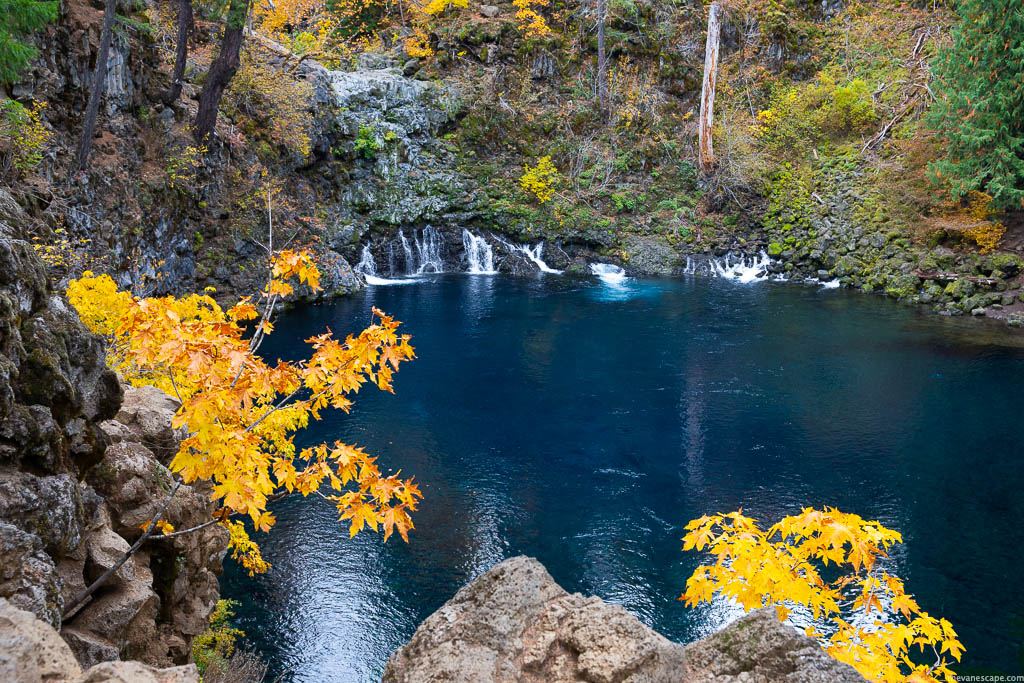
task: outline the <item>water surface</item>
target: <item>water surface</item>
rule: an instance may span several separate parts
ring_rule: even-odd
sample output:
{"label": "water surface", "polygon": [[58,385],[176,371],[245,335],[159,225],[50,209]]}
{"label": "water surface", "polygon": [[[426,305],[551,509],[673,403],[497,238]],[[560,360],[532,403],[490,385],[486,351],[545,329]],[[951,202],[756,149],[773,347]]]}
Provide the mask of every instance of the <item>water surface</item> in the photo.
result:
{"label": "water surface", "polygon": [[309,440],[344,440],[366,446],[384,466],[415,475],[425,494],[409,544],[364,533],[352,540],[327,502],[293,497],[274,507],[279,521],[271,534],[258,536],[272,571],[252,579],[230,565],[222,584],[225,596],[241,600],[239,625],[287,681],[358,681],[378,679],[388,655],[461,586],[500,560],[519,553],[536,556],[565,588],[616,602],[670,638],[684,643],[706,635],[737,615],[727,604],[690,610],[676,600],[702,556],[680,550],[684,524],[704,513],[737,509],[769,522],[807,506],[833,505],[902,531],[906,544],[893,555],[891,571],[901,575],[924,609],[952,620],[968,650],[959,669],[1023,673],[1024,595],[1019,558],[1024,537],[1021,399],[1024,355],[1011,333],[971,321],[953,320],[863,294],[778,283],[738,283],[715,279],[628,281],[618,288],[592,280],[549,275],[524,281],[490,276],[437,276],[410,285],[373,287],[348,299],[285,313],[264,350],[271,358],[304,355],[302,340],[328,326],[338,334],[362,330],[374,304],[403,321],[419,356],[396,375],[395,396],[369,389],[359,392],[351,415],[332,414],[309,430]]}

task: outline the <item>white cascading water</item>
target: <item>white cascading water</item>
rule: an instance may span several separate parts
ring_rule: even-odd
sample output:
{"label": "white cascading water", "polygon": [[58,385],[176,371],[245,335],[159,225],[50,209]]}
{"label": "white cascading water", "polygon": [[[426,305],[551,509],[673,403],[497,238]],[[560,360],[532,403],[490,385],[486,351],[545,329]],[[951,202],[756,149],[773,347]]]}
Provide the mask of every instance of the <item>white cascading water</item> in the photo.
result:
{"label": "white cascading water", "polygon": [[429,225],[422,230],[418,237],[414,232],[413,236],[415,241],[418,259],[416,274],[431,273],[442,273],[444,269],[441,252],[444,242],[443,237],[439,231]]}
{"label": "white cascading water", "polygon": [[440,273],[444,271],[442,254],[444,239],[440,232],[431,226],[427,226],[420,232],[413,231],[411,243],[401,229],[396,237],[388,246],[389,271],[392,276],[399,275],[415,275],[429,273]]}
{"label": "white cascading water", "polygon": [[[414,259],[412,250],[403,230],[399,230],[399,235],[400,243],[403,251],[406,274],[412,274],[414,266]],[[393,269],[391,274],[394,274]]]}
{"label": "white cascading water", "polygon": [[625,272],[621,267],[611,264],[607,264],[595,263],[590,265],[591,272],[600,279],[605,284],[614,287],[621,287],[628,278]]}
{"label": "white cascading water", "polygon": [[468,265],[467,273],[476,274],[495,274],[493,248],[483,236],[476,236],[467,229],[464,229],[462,235],[464,249]]}
{"label": "white cascading water", "polygon": [[722,260],[716,260],[712,262],[716,271],[716,275],[742,283],[747,283],[767,280],[769,276],[770,257],[763,250],[757,258],[744,256],[734,257],[730,254]]}
{"label": "white cascading water", "polygon": [[720,277],[742,283],[758,282],[770,279],[769,267],[772,260],[763,250],[757,257],[742,255],[728,254],[724,257],[712,258],[699,258],[688,257],[684,274]]}
{"label": "white cascading water", "polygon": [[561,274],[563,271],[549,267],[543,260],[542,254],[544,243],[540,241],[534,248],[524,245],[516,247],[537,266],[540,271],[544,273]]}
{"label": "white cascading water", "polygon": [[511,243],[494,235],[494,239],[502,243],[505,247],[511,251],[517,251],[521,253],[537,267],[539,271],[543,273],[562,274],[563,271],[552,268],[545,263],[542,257],[544,242],[539,242],[534,248],[527,245],[519,245]]}
{"label": "white cascading water", "polygon": [[368,285],[385,285],[406,284],[415,282],[415,280],[407,279],[390,279],[378,277],[376,263],[368,245],[364,245],[359,263],[354,268],[355,271],[361,273]]}
{"label": "white cascading water", "polygon": [[355,271],[365,275],[376,275],[376,263],[368,245],[364,245],[361,254],[361,259],[354,269]]}

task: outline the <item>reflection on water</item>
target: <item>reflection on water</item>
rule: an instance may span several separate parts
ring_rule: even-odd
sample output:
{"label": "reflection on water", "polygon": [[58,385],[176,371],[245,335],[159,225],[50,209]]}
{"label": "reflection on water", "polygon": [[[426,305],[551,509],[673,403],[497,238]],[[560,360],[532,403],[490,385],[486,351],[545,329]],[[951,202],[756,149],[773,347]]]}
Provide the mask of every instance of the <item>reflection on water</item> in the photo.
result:
{"label": "reflection on water", "polygon": [[712,280],[626,280],[613,287],[594,279],[430,276],[403,287],[374,287],[350,299],[284,314],[265,350],[270,358],[304,354],[302,340],[329,325],[338,335],[362,329],[374,304],[403,321],[419,356],[396,375],[395,396],[364,389],[350,415],[331,414],[310,429],[309,439],[340,439],[366,446],[387,467],[415,475],[425,494],[409,544],[363,534],[351,540],[327,502],[294,498],[277,504],[278,526],[261,540],[273,570],[252,580],[230,565],[223,583],[225,595],[242,600],[241,626],[287,681],[377,680],[389,653],[463,584],[502,558],[521,553],[537,556],[563,586],[621,604],[670,638],[684,642],[706,635],[739,614],[724,600],[692,610],[676,600],[701,557],[681,550],[685,522],[704,513],[737,509],[769,522],[807,505],[836,505],[902,531],[906,543],[888,561],[925,608],[954,622],[968,650],[962,667],[1018,673],[1024,592],[1018,576],[1024,474],[1016,456],[1023,436],[1017,388],[1024,380],[1020,339],[996,328],[940,318],[878,298],[819,288]]}

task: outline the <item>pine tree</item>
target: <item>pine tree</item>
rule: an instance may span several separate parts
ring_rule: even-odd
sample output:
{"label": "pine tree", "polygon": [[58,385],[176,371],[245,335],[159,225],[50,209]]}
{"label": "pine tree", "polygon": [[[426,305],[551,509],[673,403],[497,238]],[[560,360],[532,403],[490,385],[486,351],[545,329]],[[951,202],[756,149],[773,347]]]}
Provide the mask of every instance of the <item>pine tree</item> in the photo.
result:
{"label": "pine tree", "polygon": [[946,146],[946,157],[934,163],[930,169],[937,180],[947,185],[956,197],[962,197],[974,189],[993,196],[992,207],[1003,209],[1024,209],[1024,11],[1019,0],[960,0],[958,7],[959,20],[952,31],[952,46],[939,55],[934,66],[939,79],[939,99],[930,111],[929,122],[941,134]]}
{"label": "pine tree", "polygon": [[56,0],[43,1],[35,0],[0,0],[0,15],[3,19],[0,23],[0,82],[10,82],[16,80],[29,63],[37,54],[36,48],[24,41],[31,33],[40,29],[47,23],[57,19],[58,4]]}

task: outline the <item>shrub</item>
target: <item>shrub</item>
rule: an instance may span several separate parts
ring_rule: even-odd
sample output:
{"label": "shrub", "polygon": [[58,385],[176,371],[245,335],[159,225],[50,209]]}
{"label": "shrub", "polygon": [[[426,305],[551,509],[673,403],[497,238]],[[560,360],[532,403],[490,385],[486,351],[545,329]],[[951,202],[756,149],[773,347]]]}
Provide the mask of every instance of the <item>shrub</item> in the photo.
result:
{"label": "shrub", "polygon": [[14,100],[6,99],[0,105],[0,138],[3,142],[0,153],[5,174],[12,167],[21,172],[26,172],[42,163],[44,149],[53,135],[42,120],[41,115],[46,105],[38,100],[29,108]]}
{"label": "shrub", "polygon": [[560,178],[557,170],[552,163],[549,155],[539,158],[537,165],[533,167],[527,166],[519,181],[522,188],[534,195],[542,204],[550,200],[554,193],[554,187]]}
{"label": "shrub", "polygon": [[233,626],[230,620],[234,615],[234,609],[239,604],[236,600],[223,599],[218,601],[215,609],[210,616],[208,628],[192,640],[192,651],[198,672],[202,676],[226,669],[228,660],[235,652],[238,638],[244,637],[244,632]]}
{"label": "shrub", "polygon": [[375,159],[382,146],[377,140],[375,130],[373,127],[366,125],[360,125],[356,136],[353,149],[356,155],[369,160]]}
{"label": "shrub", "polygon": [[[890,547],[903,541],[900,534],[877,523],[830,508],[819,510],[805,507],[799,515],[785,517],[764,531],[755,520],[736,512],[701,517],[688,523],[683,549],[708,550],[716,559],[712,565],[699,566],[687,581],[683,599],[691,606],[710,601],[718,594],[736,601],[746,610],[774,605],[780,620],[786,620],[796,608],[802,620],[811,622],[804,632],[817,639],[830,656],[854,667],[868,679],[884,681],[956,681],[946,654],[959,661],[964,649],[949,621],[929,616],[904,589],[904,582],[880,566]],[[912,657],[911,645],[927,648],[929,663],[916,663]]]}
{"label": "shrub", "polygon": [[195,187],[198,172],[203,165],[203,158],[207,151],[206,145],[190,145],[174,150],[168,157],[166,170],[169,186],[183,194],[188,194]]}
{"label": "shrub", "polygon": [[771,106],[757,114],[751,131],[759,140],[780,151],[791,150],[802,150],[820,143],[826,135],[841,137],[864,131],[876,121],[877,115],[869,87],[861,78],[841,83],[835,71],[827,70],[819,73],[815,80],[805,84],[775,90],[771,98]]}

